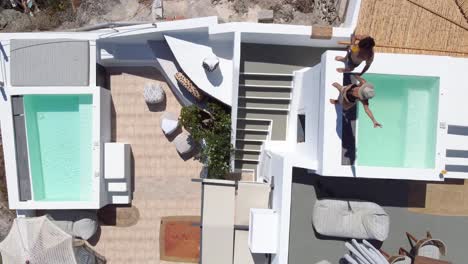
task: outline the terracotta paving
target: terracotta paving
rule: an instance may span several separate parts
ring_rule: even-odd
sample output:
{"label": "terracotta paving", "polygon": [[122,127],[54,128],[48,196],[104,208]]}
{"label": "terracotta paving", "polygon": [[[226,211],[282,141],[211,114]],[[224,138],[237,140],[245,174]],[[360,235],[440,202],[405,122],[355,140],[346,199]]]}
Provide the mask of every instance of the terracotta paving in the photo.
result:
{"label": "terracotta paving", "polygon": [[[142,68],[119,74],[117,71],[109,76],[113,103],[115,110],[113,121],[113,130],[116,141],[130,143],[134,158],[135,191],[132,205],[138,209],[139,219],[135,224],[128,227],[102,226],[100,237],[95,247],[98,252],[105,256],[110,264],[131,263],[167,263],[159,260],[159,231],[161,218],[167,216],[200,216],[201,186],[197,183],[191,182],[191,178],[198,178],[202,167],[199,162],[192,159],[184,161],[178,154],[173,144],[165,137],[160,128],[159,121],[164,109],[178,114],[181,107],[158,71],[150,68]],[[159,107],[150,111],[142,96],[143,89],[145,82],[159,82],[163,84],[167,99],[164,107]]]}
{"label": "terracotta paving", "polygon": [[200,242],[201,236],[200,217],[193,217],[188,216],[184,217],[166,217],[162,219],[160,230],[160,259],[171,261],[184,262],[191,262],[198,263],[200,256]]}

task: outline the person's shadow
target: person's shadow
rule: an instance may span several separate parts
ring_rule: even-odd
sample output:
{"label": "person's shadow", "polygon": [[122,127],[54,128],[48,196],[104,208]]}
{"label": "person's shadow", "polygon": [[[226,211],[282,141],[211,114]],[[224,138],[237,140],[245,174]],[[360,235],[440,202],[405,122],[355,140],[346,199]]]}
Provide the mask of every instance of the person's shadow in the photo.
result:
{"label": "person's shadow", "polygon": [[[355,127],[357,115],[356,105],[347,110],[343,110],[341,105],[335,105],[336,117],[337,115],[336,124],[336,134],[340,137],[342,144],[342,165],[354,165],[356,157],[355,132]],[[352,83],[351,77],[352,73],[345,73],[343,76],[343,86],[346,86]]]}

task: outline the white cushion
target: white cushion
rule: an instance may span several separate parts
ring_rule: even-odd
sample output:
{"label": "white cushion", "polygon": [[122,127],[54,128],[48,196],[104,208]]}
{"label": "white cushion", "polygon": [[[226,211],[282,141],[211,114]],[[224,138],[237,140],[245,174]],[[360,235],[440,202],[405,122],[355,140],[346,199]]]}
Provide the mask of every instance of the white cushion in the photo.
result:
{"label": "white cushion", "polygon": [[112,198],[112,204],[129,204],[130,202],[130,197],[126,195],[113,195]]}
{"label": "white cushion", "polygon": [[127,190],[127,183],[125,182],[109,182],[108,185],[108,191],[111,192],[126,192]]}
{"label": "white cushion", "polygon": [[167,119],[163,119],[161,122],[161,127],[164,133],[166,134],[170,134],[172,133],[178,128],[179,124],[178,120]]}
{"label": "white cushion", "polygon": [[188,153],[193,150],[194,146],[194,144],[193,140],[190,135],[189,135],[185,133],[181,133],[173,141],[175,145],[177,150],[180,154],[184,154]]}
{"label": "white cushion", "polygon": [[369,236],[378,240],[383,241],[387,238],[389,231],[389,220],[388,215],[379,213],[377,212],[369,212],[369,214],[363,214],[362,219],[363,225]]}
{"label": "white cushion", "polygon": [[145,101],[149,104],[154,104],[159,103],[163,101],[165,97],[165,93],[160,84],[146,83],[144,89],[144,93],[143,91]]}
{"label": "white cushion", "polygon": [[96,213],[92,211],[80,210],[48,210],[47,213],[52,219],[54,224],[70,235],[82,238],[82,239],[87,240],[93,236],[96,232],[98,228],[98,222],[97,218]]}
{"label": "white cushion", "polygon": [[114,142],[108,142],[110,143],[105,143],[104,148],[104,156],[105,161],[104,164],[105,170],[104,179],[124,179],[129,177],[130,168],[129,170],[130,162],[130,145],[124,143]]}
{"label": "white cushion", "polygon": [[207,71],[211,72],[215,70],[218,66],[219,65],[219,61],[218,56],[217,58],[214,54],[205,58],[204,58],[203,62],[203,66]]}
{"label": "white cushion", "polygon": [[85,240],[87,240],[93,236],[96,232],[98,227],[98,224],[96,219],[84,218],[78,220],[74,222],[73,227],[73,233],[82,238]]}
{"label": "white cushion", "polygon": [[429,245],[424,245],[420,247],[417,253],[417,255],[435,259],[440,259],[441,253],[440,254],[440,250],[437,246],[428,244]]}

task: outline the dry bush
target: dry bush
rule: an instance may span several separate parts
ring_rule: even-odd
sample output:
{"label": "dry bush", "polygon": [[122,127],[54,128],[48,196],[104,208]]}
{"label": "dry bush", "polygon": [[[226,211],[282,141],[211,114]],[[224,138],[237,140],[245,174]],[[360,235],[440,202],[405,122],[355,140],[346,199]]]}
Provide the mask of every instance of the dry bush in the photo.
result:
{"label": "dry bush", "polygon": [[8,203],[7,194],[6,179],[4,162],[3,151],[3,147],[1,143],[0,144],[0,203],[5,204],[5,205]]}
{"label": "dry bush", "polygon": [[314,9],[316,0],[285,0],[285,3],[288,4],[292,5],[296,10],[301,12],[304,13],[311,13]]}
{"label": "dry bush", "polygon": [[244,14],[248,12],[248,0],[234,0],[233,3],[233,8],[236,13],[240,14]]}
{"label": "dry bush", "polygon": [[292,5],[288,4],[278,4],[274,6],[273,5],[272,9],[274,12],[274,21],[277,23],[287,23],[293,20],[294,18],[294,8]]}

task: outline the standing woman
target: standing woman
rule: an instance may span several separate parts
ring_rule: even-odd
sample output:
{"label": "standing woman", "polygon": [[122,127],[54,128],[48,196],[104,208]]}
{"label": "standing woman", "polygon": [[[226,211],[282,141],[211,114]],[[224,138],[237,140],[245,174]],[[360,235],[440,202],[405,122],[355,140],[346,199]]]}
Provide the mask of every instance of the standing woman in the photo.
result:
{"label": "standing woman", "polygon": [[351,39],[351,45],[348,50],[346,57],[338,56],[335,57],[335,60],[339,61],[344,62],[346,68],[338,68],[337,71],[341,73],[351,72],[357,67],[358,67],[364,60],[366,64],[362,71],[359,75],[363,74],[368,70],[372,63],[374,58],[374,53],[373,49],[375,45],[375,42],[373,38],[369,36],[358,36],[353,35]]}

